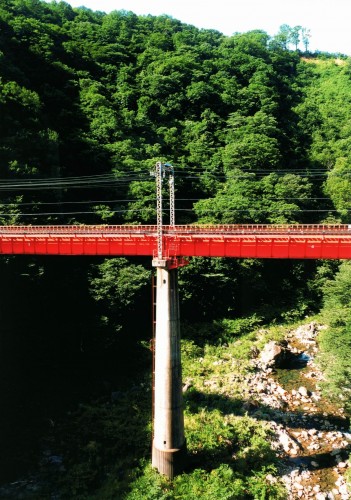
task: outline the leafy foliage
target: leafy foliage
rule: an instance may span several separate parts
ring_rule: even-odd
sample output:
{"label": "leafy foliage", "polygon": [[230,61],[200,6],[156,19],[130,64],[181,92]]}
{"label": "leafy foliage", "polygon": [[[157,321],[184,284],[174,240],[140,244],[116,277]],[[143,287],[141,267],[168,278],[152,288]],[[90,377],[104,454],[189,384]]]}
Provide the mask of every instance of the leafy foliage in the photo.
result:
{"label": "leafy foliage", "polygon": [[[260,29],[227,37],[214,30],[200,30],[167,16],[138,16],[129,11],[95,12],[85,8],[73,8],[64,2],[48,3],[36,0],[2,0],[0,7],[0,165],[2,179],[14,184],[15,190],[2,190],[0,224],[109,223],[155,223],[154,183],[148,175],[156,160],[172,160],[176,168],[176,223],[291,223],[331,221],[349,222],[350,126],[350,61],[344,57],[298,53],[300,41],[308,52],[309,33],[307,28],[283,26],[274,38]],[[33,258],[16,263],[10,258],[0,259],[3,279],[1,314],[5,333],[1,369],[8,370],[1,379],[6,393],[6,380],[13,380],[6,359],[17,353],[20,374],[22,357],[28,359],[29,378],[37,382],[34,365],[50,367],[49,381],[58,377],[53,366],[65,372],[67,357],[72,365],[89,364],[101,386],[122,377],[128,353],[139,368],[141,343],[150,339],[150,264],[141,260],[111,259],[95,264],[82,258],[71,264]],[[263,460],[272,461],[263,430],[246,420],[251,438],[235,419],[225,426],[222,414],[213,408],[210,415],[188,413],[189,426],[195,428],[188,447],[198,449],[200,433],[206,442],[205,466],[178,478],[174,485],[156,476],[147,463],[146,443],[150,438],[146,415],[141,423],[120,421],[117,411],[128,421],[128,412],[122,403],[119,409],[107,405],[74,415],[80,426],[67,429],[84,460],[69,455],[71,485],[66,492],[68,497],[84,498],[105,481],[108,460],[120,460],[117,447],[109,446],[117,424],[128,434],[142,436],[140,444],[133,440],[138,457],[116,465],[118,480],[109,478],[100,498],[112,498],[116,491],[127,498],[153,498],[207,497],[228,498],[280,498],[279,487],[267,483]],[[209,374],[218,355],[234,342],[237,359],[248,355],[250,330],[262,321],[294,319],[319,308],[323,283],[333,277],[333,267],[322,263],[280,262],[197,258],[179,272],[184,330],[184,354],[193,361],[184,367],[189,376]],[[326,310],[333,310],[333,327],[337,340],[332,355],[342,360],[335,369],[339,388],[350,369],[341,352],[341,339],[348,330],[348,305],[340,298],[347,295],[348,270],[344,266],[326,294]],[[111,174],[111,181],[102,185],[91,181],[83,191],[73,185],[45,190],[36,183],[40,179],[104,175]],[[227,439],[245,449],[234,467],[231,459],[221,462],[224,453],[228,459]],[[99,423],[103,440],[94,433],[94,419]],[[45,400],[33,381],[36,401]],[[21,180],[31,181],[33,189],[22,189]],[[326,332],[326,352],[331,343]]]}
{"label": "leafy foliage", "polygon": [[127,309],[133,303],[136,294],[140,293],[141,288],[145,286],[150,278],[149,272],[145,270],[142,266],[131,265],[127,267],[127,260],[123,258],[116,258],[106,260],[96,268],[100,276],[91,279],[91,291],[96,301],[105,301],[109,307],[114,308],[121,306]]}
{"label": "leafy foliage", "polygon": [[128,264],[127,260],[123,258],[113,258],[104,260],[101,264],[91,266],[90,283],[90,293],[99,306],[98,310],[101,314],[100,321],[100,326],[101,332],[105,332],[103,344],[100,340],[99,344],[110,349],[119,345],[120,335],[128,323],[128,329],[139,329],[139,316],[132,317],[137,308],[142,318],[145,314],[145,309],[146,304],[142,308],[141,303],[142,299],[145,294],[144,290],[150,286],[151,278],[150,272],[141,265]]}
{"label": "leafy foliage", "polygon": [[351,308],[350,303],[351,267],[348,261],[340,265],[339,270],[334,279],[331,279],[325,283],[324,292],[324,308],[323,310],[326,322],[330,325],[328,329],[323,332],[320,338],[322,353],[320,361],[326,375],[326,380],[325,389],[337,400],[341,400],[343,405],[349,410],[351,409],[351,386],[350,382],[351,372]]}

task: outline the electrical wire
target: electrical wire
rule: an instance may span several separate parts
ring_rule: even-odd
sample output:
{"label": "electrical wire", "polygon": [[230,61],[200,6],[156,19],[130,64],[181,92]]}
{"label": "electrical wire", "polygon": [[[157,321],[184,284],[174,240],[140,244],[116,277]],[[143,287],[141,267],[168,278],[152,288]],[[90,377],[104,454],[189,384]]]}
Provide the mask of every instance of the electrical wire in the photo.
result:
{"label": "electrical wire", "polygon": [[[97,200],[75,201],[67,201],[45,202],[38,201],[30,202],[17,202],[15,201],[11,203],[0,203],[0,207],[13,206],[34,206],[61,205],[92,205],[100,203],[129,203],[138,202],[141,200],[133,198],[135,199],[119,199]],[[280,198],[269,198],[269,201],[282,201],[287,200],[304,201],[331,200],[327,197],[288,197]],[[195,202],[203,200],[207,200],[210,198],[177,198],[177,201],[180,202],[188,201]],[[156,201],[156,196],[150,197],[143,197],[143,201]]]}
{"label": "electrical wire", "polygon": [[[72,211],[67,212],[42,212],[20,213],[16,212],[10,213],[0,213],[0,216],[29,216],[33,217],[42,216],[57,215],[61,216],[70,215],[81,215],[90,214],[99,215],[99,213],[95,211]],[[139,212],[145,212],[145,210],[152,210],[156,212],[156,207],[151,207],[149,208],[147,207],[143,209],[135,209],[114,210],[110,212],[114,213]]]}
{"label": "electrical wire", "polygon": [[[108,188],[127,185],[133,182],[152,182],[149,175],[145,172],[133,173],[119,177],[114,174],[106,174],[87,176],[79,176],[62,178],[28,179],[15,179],[17,180],[6,179],[0,180],[0,191],[49,190],[61,189],[96,188]],[[325,179],[326,176],[331,173],[333,177],[351,178],[351,173],[346,172],[342,173],[334,173],[319,169],[261,170],[241,170],[237,172],[220,173],[209,171],[203,168],[198,170],[189,168],[177,171],[176,176],[182,179],[188,179],[199,180],[203,176],[209,176],[218,181],[224,181],[232,179],[248,179],[251,175],[255,179],[259,179],[271,174],[275,174],[280,177],[285,175],[292,174],[302,178]]]}
{"label": "electrical wire", "polygon": [[[148,173],[141,172],[120,176],[111,173],[98,175],[36,179],[6,179],[0,180],[0,191],[46,190],[80,188],[107,188],[130,185],[133,181],[153,183]],[[254,171],[242,169],[236,172],[226,174],[211,172],[204,168],[189,168],[178,171],[177,176],[183,179],[192,179],[201,180],[202,176],[209,175],[218,180],[239,179],[250,179],[250,173],[255,179],[265,177],[270,174],[274,173],[280,176],[284,176],[292,173],[301,177],[324,179],[328,172],[321,169],[258,170]],[[0,206],[48,206],[78,204],[92,205],[98,203],[131,203],[140,201],[136,199],[115,199],[109,200],[38,202],[25,202],[0,204]],[[91,214],[98,215],[97,211],[88,211],[76,211],[58,212],[54,211],[23,213],[12,212],[0,214],[5,217],[18,216],[29,216],[33,217],[48,216],[86,215]],[[157,207],[145,207],[141,209],[130,208],[114,210],[110,208],[111,214],[138,213],[148,210],[155,212]],[[326,197],[294,198],[277,198],[269,199],[269,201],[291,200],[306,201],[330,200]],[[261,209],[233,209],[227,212],[249,212],[253,211],[257,213],[282,212],[282,209],[269,210]],[[298,209],[300,213],[317,213],[334,212],[338,214],[338,210],[330,209]],[[178,202],[189,202],[199,201],[207,198],[178,198]],[[332,175],[349,179],[351,174],[347,173],[337,173]],[[192,212],[193,208],[177,208],[176,212]],[[150,196],[142,201],[156,201],[156,196]],[[208,208],[209,213],[217,210]]]}
{"label": "electrical wire", "polygon": [[[77,201],[67,201],[45,202],[38,201],[30,202],[20,202],[18,203],[15,201],[11,203],[0,203],[0,207],[9,206],[31,206],[54,205],[61,205],[80,204],[84,204],[91,205],[99,203],[127,203],[140,201],[136,199],[114,199],[112,200],[99,200]],[[156,197],[155,196],[151,197],[144,197],[143,200],[150,201],[156,201]]]}
{"label": "electrical wire", "polygon": [[[86,176],[55,177],[45,178],[36,178],[16,179],[16,182],[21,184],[34,183],[39,184],[44,183],[44,184],[49,182],[51,183],[74,182],[78,181],[81,182],[87,182],[97,180],[115,180],[119,178],[112,173],[107,173],[105,174],[101,174]],[[0,183],[6,183],[6,182],[10,183],[14,182],[13,179],[1,179]],[[136,175],[136,173],[132,173],[129,175],[123,177],[125,178]]]}
{"label": "electrical wire", "polygon": [[27,190],[62,189],[65,188],[89,188],[106,186],[107,187],[128,184],[134,181],[147,181],[152,182],[146,173],[137,174],[132,172],[129,176],[117,177],[113,174],[106,174],[91,176],[70,177],[62,178],[29,179],[4,179],[0,180],[0,191]]}

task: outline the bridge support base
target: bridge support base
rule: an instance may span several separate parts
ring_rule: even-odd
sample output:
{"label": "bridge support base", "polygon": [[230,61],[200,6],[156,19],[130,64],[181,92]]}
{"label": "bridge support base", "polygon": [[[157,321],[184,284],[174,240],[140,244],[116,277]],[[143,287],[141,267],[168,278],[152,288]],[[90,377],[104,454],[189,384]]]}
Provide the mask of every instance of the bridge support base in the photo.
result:
{"label": "bridge support base", "polygon": [[158,469],[159,473],[164,475],[171,479],[175,476],[183,471],[187,455],[186,450],[186,445],[185,442],[181,449],[176,449],[160,450],[156,448],[154,444],[152,450],[152,466]]}
{"label": "bridge support base", "polygon": [[181,471],[184,465],[186,453],[186,446],[184,430],[181,360],[180,347],[180,332],[179,309],[178,284],[177,269],[157,268],[156,317],[154,399],[154,417],[153,426],[154,432],[152,452],[152,464],[160,473],[172,478]]}

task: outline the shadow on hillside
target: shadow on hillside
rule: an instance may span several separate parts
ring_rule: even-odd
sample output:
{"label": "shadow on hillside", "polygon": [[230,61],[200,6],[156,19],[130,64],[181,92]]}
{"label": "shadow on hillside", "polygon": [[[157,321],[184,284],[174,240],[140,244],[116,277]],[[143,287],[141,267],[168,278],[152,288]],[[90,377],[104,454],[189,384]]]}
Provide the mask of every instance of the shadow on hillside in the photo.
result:
{"label": "shadow on hillside", "polygon": [[[335,456],[334,456],[329,453],[317,453],[312,455],[303,455],[295,457],[287,457],[287,462],[292,465],[299,468],[312,471],[315,470],[320,470],[336,466],[337,464]],[[351,445],[344,447],[340,452],[339,455],[342,459],[346,461],[350,453]]]}
{"label": "shadow on hillside", "polygon": [[[0,498],[11,498],[8,494],[2,496],[1,485],[24,478],[30,473],[41,474],[45,481],[54,484],[60,481],[68,484],[69,473],[59,471],[59,466],[55,466],[55,461],[62,461],[64,468],[74,470],[78,478],[71,477],[72,484],[76,480],[91,492],[100,487],[105,478],[105,471],[113,466],[116,479],[126,490],[131,480],[125,472],[135,467],[140,458],[149,458],[151,447],[148,425],[151,418],[151,393],[139,384],[145,379],[138,363],[144,352],[135,349],[113,359],[73,357],[57,362],[39,360],[35,363],[11,357],[2,360],[0,368],[0,394],[2,405],[0,420]],[[85,470],[89,470],[89,479],[84,478]],[[138,362],[133,364],[133,357],[138,354]],[[27,498],[26,496],[14,496],[13,498]],[[24,480],[23,489],[27,488]]]}
{"label": "shadow on hillside", "polygon": [[[138,341],[145,330],[148,317],[140,306],[130,329],[121,331],[112,347],[108,343],[109,337],[98,321],[99,316],[88,291],[86,276],[92,261],[61,256],[39,257],[22,256],[21,260],[14,258],[7,263],[2,259],[0,265],[3,286],[0,296],[0,316],[1,320],[0,341],[0,484],[16,480],[29,473],[37,473],[46,454],[65,455],[59,444],[67,439],[58,435],[59,427],[72,420],[72,413],[82,408],[80,419],[84,418],[83,410],[85,405],[92,406],[96,405],[103,423],[104,409],[100,404],[111,401],[111,392],[125,392],[150,376],[151,354]],[[151,394],[146,405],[149,414],[130,432],[139,438],[138,443],[147,443],[147,457],[151,448],[146,429],[151,413]],[[72,456],[76,448],[76,456],[80,459],[87,451],[80,452],[78,438],[82,433],[82,426],[78,425],[76,429],[72,428],[70,452]],[[100,421],[95,423],[87,437],[86,443],[93,442],[100,446],[99,442],[107,431],[101,431]],[[33,262],[45,270],[42,278],[35,281],[26,274]],[[113,435],[107,445],[103,445],[104,452],[103,461],[114,444]],[[134,391],[128,404],[136,404],[140,398],[136,397]],[[115,434],[122,435],[127,443],[129,437],[117,429]],[[118,448],[110,451],[118,459]],[[128,425],[123,422],[122,430]]]}
{"label": "shadow on hillside", "polygon": [[330,414],[316,413],[311,414],[301,411],[292,412],[275,409],[261,403],[253,399],[248,401],[241,399],[234,399],[224,395],[218,394],[210,394],[191,389],[184,395],[184,399],[189,410],[194,413],[199,411],[204,408],[211,409],[217,409],[224,415],[234,413],[241,415],[247,414],[258,420],[272,421],[294,428],[312,429],[323,430],[328,425],[345,431],[349,428],[350,419]]}
{"label": "shadow on hillside", "polygon": [[209,394],[198,391],[192,388],[184,394],[184,399],[186,406],[191,413],[196,413],[205,408],[210,410],[216,409],[220,411],[223,415],[235,413],[241,415],[245,413],[242,409],[244,402],[242,399],[234,399],[223,395],[217,394]]}
{"label": "shadow on hillside", "polygon": [[[2,400],[7,406],[2,413],[0,420],[1,465],[0,484],[0,498],[12,499],[21,498],[49,498],[49,492],[56,491],[64,498],[85,498],[97,491],[113,476],[117,488],[124,494],[134,479],[130,471],[139,466],[141,460],[150,458],[151,448],[150,422],[151,418],[151,391],[146,391],[145,386],[137,383],[127,390],[113,390],[108,397],[107,392],[96,400],[91,400],[88,394],[84,394],[84,378],[86,387],[95,382],[87,366],[80,365],[75,368],[67,367],[67,373],[60,372],[61,377],[56,387],[52,386],[52,399],[55,395],[55,406],[62,404],[63,413],[56,419],[46,410],[52,406],[51,396],[41,392],[44,401],[30,383],[18,385],[15,394],[10,390]],[[32,496],[30,489],[32,482],[39,496]],[[28,475],[34,473],[34,479]]]}
{"label": "shadow on hillside", "polygon": [[[184,396],[184,401],[189,412],[196,413],[204,409],[210,410],[217,410],[224,415],[234,414],[238,416],[246,415],[260,421],[273,421],[286,427],[302,430],[316,429],[318,431],[331,431],[336,430],[347,431],[350,424],[349,419],[331,415],[325,415],[321,413],[308,414],[300,411],[292,412],[285,412],[254,401],[246,401],[240,398],[235,399],[219,394],[207,394],[191,388]],[[335,457],[328,453],[312,453],[302,449],[302,454],[295,457],[290,457],[286,454],[281,458],[288,463],[309,470],[314,470],[328,468],[336,465]],[[217,464],[225,462],[236,467],[233,461],[233,455],[234,445],[228,446],[221,444],[216,449],[199,453],[189,459],[190,466],[204,466],[204,464]],[[338,453],[342,459],[346,460],[351,450],[351,443]],[[257,456],[259,463],[261,459]],[[254,462],[255,457],[251,457]]]}

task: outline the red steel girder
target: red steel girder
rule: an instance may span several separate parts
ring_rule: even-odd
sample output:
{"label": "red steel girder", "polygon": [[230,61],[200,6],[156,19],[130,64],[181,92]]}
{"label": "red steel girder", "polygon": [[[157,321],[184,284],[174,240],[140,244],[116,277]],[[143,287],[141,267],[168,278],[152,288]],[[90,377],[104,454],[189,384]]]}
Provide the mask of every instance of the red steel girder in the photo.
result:
{"label": "red steel girder", "polygon": [[[350,227],[345,225],[296,225],[290,226],[268,225],[234,225],[214,226],[183,226],[165,227],[163,239],[164,257],[176,263],[176,258],[196,256],[283,259],[351,259],[351,234]],[[157,249],[157,233],[156,226],[0,226],[0,254],[75,255],[114,255],[135,256],[139,255],[154,256]]]}
{"label": "red steel girder", "polygon": [[[345,225],[295,225],[291,226],[273,225],[244,225],[232,225],[214,226],[183,226],[165,227],[163,238],[164,258],[177,262],[177,258],[196,256],[251,258],[338,259],[351,259],[351,234],[350,227]],[[137,256],[154,256],[157,251],[157,226],[0,226],[0,254],[74,255]]]}

